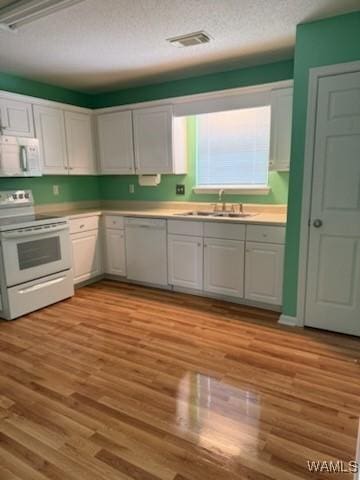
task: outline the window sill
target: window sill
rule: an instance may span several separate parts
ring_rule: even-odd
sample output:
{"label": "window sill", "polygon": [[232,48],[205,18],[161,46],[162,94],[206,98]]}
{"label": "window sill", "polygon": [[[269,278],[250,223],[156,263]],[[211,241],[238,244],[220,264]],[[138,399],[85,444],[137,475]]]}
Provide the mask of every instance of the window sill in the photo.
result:
{"label": "window sill", "polygon": [[219,191],[222,190],[226,193],[230,194],[251,195],[268,195],[271,191],[271,187],[265,186],[255,186],[249,185],[251,186],[225,186],[227,187],[221,186],[198,186],[193,188],[193,192],[197,194],[219,194]]}

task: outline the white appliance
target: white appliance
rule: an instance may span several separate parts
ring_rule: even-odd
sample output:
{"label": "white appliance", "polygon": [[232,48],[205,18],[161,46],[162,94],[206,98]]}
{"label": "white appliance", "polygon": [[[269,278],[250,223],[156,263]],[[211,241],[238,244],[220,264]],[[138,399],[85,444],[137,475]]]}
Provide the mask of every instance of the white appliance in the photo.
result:
{"label": "white appliance", "polygon": [[67,218],[41,215],[34,214],[33,199],[31,191],[6,191],[0,193],[0,318],[10,320],[69,297],[74,294],[72,267],[71,245]]}
{"label": "white appliance", "polygon": [[131,280],[157,285],[163,286],[167,285],[167,256],[166,221],[159,219],[133,218],[125,218],[125,225],[126,249],[127,273],[127,278]]}
{"label": "white appliance", "polygon": [[41,169],[39,149],[39,140],[34,138],[29,138],[6,136],[0,136],[0,176],[12,176],[10,177],[18,176],[33,177],[42,175]]}

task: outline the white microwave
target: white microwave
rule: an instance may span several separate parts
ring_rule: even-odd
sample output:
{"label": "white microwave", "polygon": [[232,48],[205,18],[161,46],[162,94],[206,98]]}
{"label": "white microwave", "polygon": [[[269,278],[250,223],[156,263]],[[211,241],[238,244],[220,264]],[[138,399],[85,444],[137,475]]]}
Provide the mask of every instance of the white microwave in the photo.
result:
{"label": "white microwave", "polygon": [[0,136],[0,177],[17,177],[21,176],[28,177],[42,176],[40,161],[39,146],[39,139],[7,136]]}

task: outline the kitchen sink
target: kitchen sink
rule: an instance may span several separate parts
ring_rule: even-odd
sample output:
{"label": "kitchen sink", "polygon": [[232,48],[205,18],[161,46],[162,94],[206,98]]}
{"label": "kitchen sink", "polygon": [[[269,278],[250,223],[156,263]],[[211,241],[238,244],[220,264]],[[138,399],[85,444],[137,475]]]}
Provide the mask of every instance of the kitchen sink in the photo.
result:
{"label": "kitchen sink", "polygon": [[220,218],[218,217],[227,218],[243,218],[257,215],[253,213],[246,213],[224,212],[220,212],[198,211],[191,211],[189,212],[184,212],[175,214],[175,215],[184,216],[189,216],[210,217],[215,217]]}

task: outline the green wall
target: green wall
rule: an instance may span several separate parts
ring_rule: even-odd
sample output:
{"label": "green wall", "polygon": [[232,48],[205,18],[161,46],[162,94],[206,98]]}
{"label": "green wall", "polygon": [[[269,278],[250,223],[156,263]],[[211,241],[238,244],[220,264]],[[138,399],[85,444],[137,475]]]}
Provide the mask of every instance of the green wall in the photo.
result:
{"label": "green wall", "polygon": [[264,84],[293,78],[293,59],[283,61],[211,74],[204,75],[140,87],[131,88],[94,95],[93,104],[94,108],[106,107],[140,102],[203,93],[233,88]]}
{"label": "green wall", "polygon": [[[192,187],[196,186],[196,146],[195,137],[196,133],[195,124],[195,118],[193,117],[188,119],[187,131],[188,141],[188,175],[162,175],[160,184],[156,187],[141,187],[138,183],[138,177],[134,175],[130,176],[104,176],[100,177],[100,194],[102,199],[107,200],[179,201],[215,202],[219,199],[217,194],[196,194],[192,192]],[[271,193],[267,195],[226,195],[225,200],[231,202],[282,204],[287,203],[288,183],[289,173],[283,173],[271,172],[269,176],[269,182],[271,189]],[[176,195],[175,189],[177,183],[181,183],[185,184],[185,195]],[[129,194],[129,184],[133,184],[135,188],[134,194]]]}
{"label": "green wall", "polygon": [[43,83],[0,72],[0,90],[4,90],[9,92],[22,94],[44,99],[51,100],[74,105],[91,108],[93,105],[94,97],[88,94],[59,87],[50,85]]}
{"label": "green wall", "polygon": [[[0,190],[31,189],[34,196],[35,204],[55,203],[81,201],[100,200],[98,176],[46,176],[45,177],[29,178],[0,178]],[[53,185],[58,185],[60,188],[60,194],[57,196],[53,196],[52,189]]]}
{"label": "green wall", "polygon": [[297,290],[298,274],[301,206],[303,181],[303,175],[308,88],[309,68],[352,61],[360,60],[360,11],[349,14],[306,24],[299,25],[297,29],[295,54],[294,73],[293,131],[292,136],[291,171],[289,183],[289,192],[287,238],[285,261],[284,290],[284,313],[295,317],[297,309]]}

